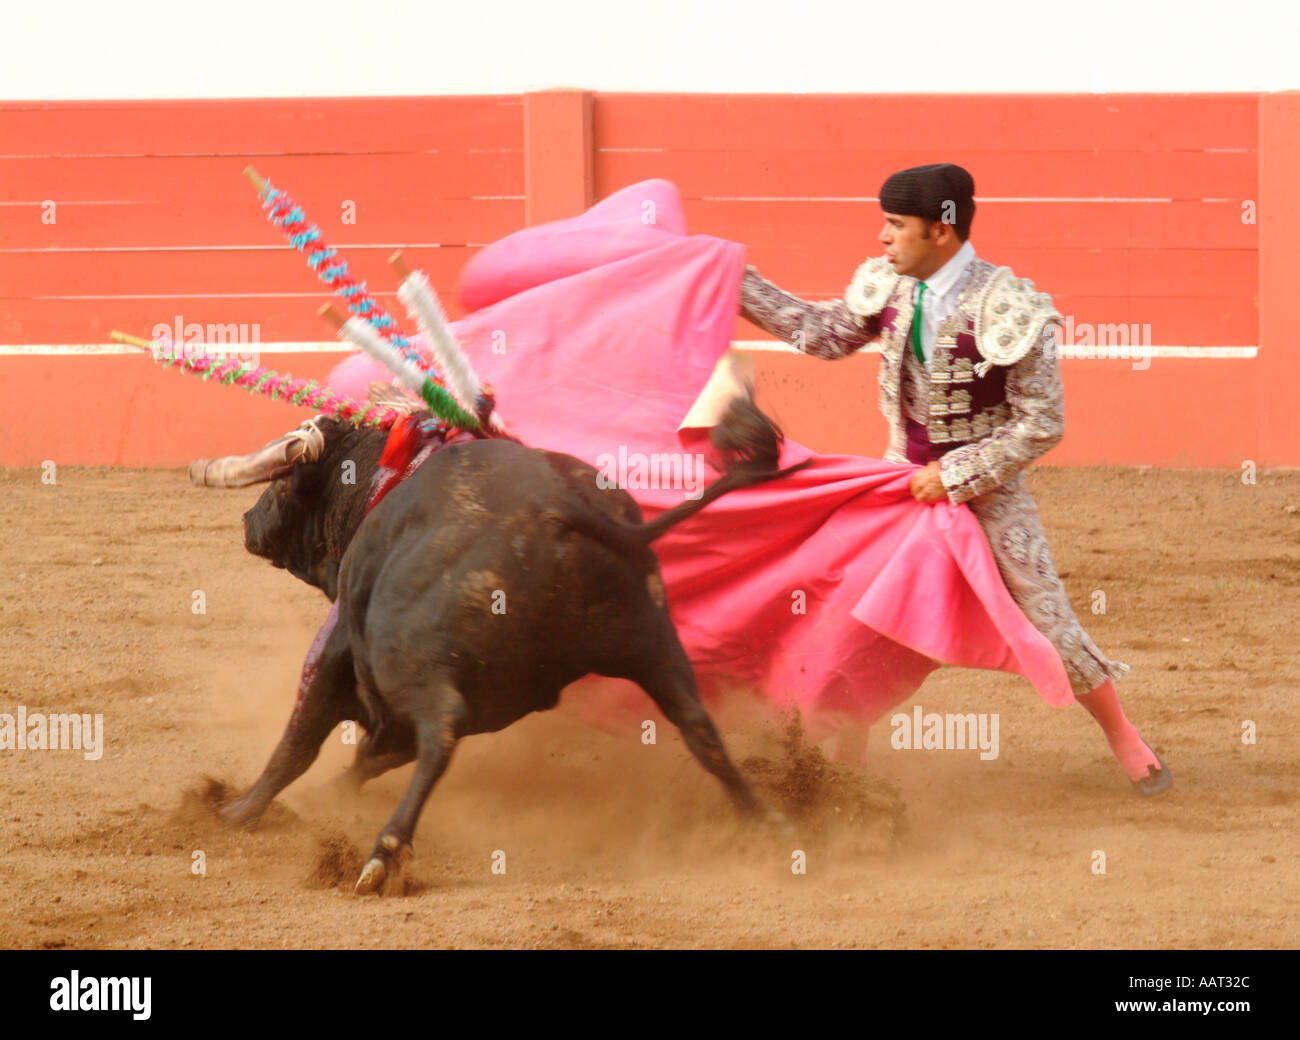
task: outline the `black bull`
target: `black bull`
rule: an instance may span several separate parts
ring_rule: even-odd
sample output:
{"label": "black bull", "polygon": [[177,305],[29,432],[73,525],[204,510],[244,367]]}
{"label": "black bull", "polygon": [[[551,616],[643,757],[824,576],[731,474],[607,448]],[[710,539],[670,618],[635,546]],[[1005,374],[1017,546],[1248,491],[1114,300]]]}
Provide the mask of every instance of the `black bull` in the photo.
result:
{"label": "black bull", "polygon": [[[460,737],[499,730],[533,711],[554,708],[565,686],[590,673],[636,681],[680,732],[702,766],[720,780],[741,812],[761,815],[765,810],[733,765],[708,714],[700,704],[693,671],[670,619],[652,540],[729,491],[791,472],[777,469],[781,433],[747,398],[736,401],[712,435],[725,474],[704,490],[651,522],[642,524],[637,502],[623,489],[599,489],[596,469],[571,456],[524,447],[509,440],[476,440],[443,446],[366,515],[370,484],[377,471],[385,437],[334,420],[315,420],[323,436],[316,459],[292,465],[286,475],[279,475],[243,519],[248,550],[321,589],[336,603],[304,669],[297,702],[285,731],[257,783],[221,812],[231,823],[255,821],[280,791],[309,768],[327,735],[343,720],[358,720],[366,731],[345,780],[355,786],[414,759],[417,764],[406,793],[378,839],[355,888],[362,893],[377,891],[410,854],[410,843],[422,807]],[[246,476],[244,483],[285,473],[285,464]],[[354,482],[342,480],[352,462]]]}

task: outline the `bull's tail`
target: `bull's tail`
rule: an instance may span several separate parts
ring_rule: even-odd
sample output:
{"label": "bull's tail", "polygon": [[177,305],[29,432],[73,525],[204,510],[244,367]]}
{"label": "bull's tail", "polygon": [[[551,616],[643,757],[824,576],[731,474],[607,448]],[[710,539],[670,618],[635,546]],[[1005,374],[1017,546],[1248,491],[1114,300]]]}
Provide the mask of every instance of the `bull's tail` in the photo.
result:
{"label": "bull's tail", "polygon": [[699,498],[687,501],[665,512],[649,523],[639,524],[627,521],[601,510],[597,515],[584,515],[573,525],[625,554],[642,549],[676,525],[689,518],[729,492],[788,475],[809,466],[811,459],[785,468],[777,468],[784,437],[776,423],[758,408],[751,395],[734,398],[721,421],[711,430],[710,439],[721,463],[723,475],[705,488]]}
{"label": "bull's tail", "polygon": [[698,499],[687,501],[665,512],[650,523],[630,526],[644,543],[650,542],[729,492],[788,475],[809,465],[810,460],[783,469],[777,468],[784,437],[776,423],[758,408],[751,396],[734,398],[720,423],[711,429],[710,440],[722,463],[724,475],[706,487]]}

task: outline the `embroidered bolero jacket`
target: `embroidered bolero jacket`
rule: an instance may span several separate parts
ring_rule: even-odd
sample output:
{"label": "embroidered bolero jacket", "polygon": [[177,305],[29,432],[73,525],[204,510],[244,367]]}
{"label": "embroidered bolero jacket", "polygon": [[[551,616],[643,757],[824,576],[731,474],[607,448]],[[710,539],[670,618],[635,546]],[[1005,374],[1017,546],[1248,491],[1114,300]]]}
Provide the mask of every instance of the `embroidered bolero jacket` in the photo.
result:
{"label": "embroidered bolero jacket", "polygon": [[[940,324],[928,370],[930,388],[926,429],[931,443],[943,450],[940,474],[950,502],[962,503],[1006,483],[1061,440],[1064,433],[1063,391],[1056,345],[1061,318],[1046,294],[1036,292],[1032,282],[977,258],[952,314]],[[747,266],[741,292],[741,315],[804,352],[825,359],[844,358],[876,340],[880,342],[879,405],[891,429],[887,461],[906,462],[906,433],[901,392],[904,364],[908,364],[916,279],[898,275],[886,259],[874,258],[858,267],[842,299],[809,303],[780,289]]]}

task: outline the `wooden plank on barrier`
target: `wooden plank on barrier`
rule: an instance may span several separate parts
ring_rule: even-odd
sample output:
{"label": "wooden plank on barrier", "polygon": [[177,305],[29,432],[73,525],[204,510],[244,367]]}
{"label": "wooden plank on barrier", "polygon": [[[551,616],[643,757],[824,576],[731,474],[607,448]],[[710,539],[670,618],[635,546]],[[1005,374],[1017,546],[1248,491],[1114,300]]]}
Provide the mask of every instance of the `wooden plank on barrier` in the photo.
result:
{"label": "wooden plank on barrier", "polygon": [[[0,300],[43,297],[166,296],[220,296],[317,293],[322,299],[329,295],[299,254],[286,245],[273,242],[262,248],[228,249],[48,251],[0,252]],[[412,263],[425,271],[447,305],[452,303],[461,268],[479,249],[459,246],[434,248],[403,246]],[[348,246],[345,256],[361,276],[372,279],[373,288],[396,288],[397,281],[385,264],[393,245],[383,244],[371,246]]]}
{"label": "wooden plank on barrier", "polygon": [[1256,94],[1082,95],[931,95],[609,94],[595,94],[597,142],[600,148],[657,148],[670,141],[675,148],[727,151],[767,149],[777,140],[790,150],[862,148],[869,141],[901,150],[932,151],[940,135],[945,149],[986,149],[992,147],[1053,151],[1086,149],[1155,150],[1255,149],[1258,138]]}
{"label": "wooden plank on barrier", "polygon": [[[59,386],[59,394],[11,394],[5,423],[0,425],[0,466],[33,466],[48,458],[62,465],[181,466],[196,457],[241,452],[279,435],[311,415],[311,411],[211,383],[163,367],[142,356],[120,355],[88,358],[0,357],[0,372],[7,385],[18,387]],[[322,378],[339,359],[337,353],[263,358],[267,366],[308,378]],[[84,401],[96,400],[98,429],[112,431],[110,436],[86,436]]]}
{"label": "wooden plank on barrier", "polygon": [[53,156],[285,155],[411,152],[435,149],[519,150],[522,132],[523,102],[519,95],[482,96],[377,97],[18,102],[0,102],[0,139],[4,155]]}
{"label": "wooden plank on barrier", "polygon": [[[1080,248],[1156,248],[1251,249],[1257,247],[1257,225],[1243,223],[1240,200],[1220,202],[1050,203],[1018,202],[985,202],[977,207],[976,223],[982,242],[999,247]],[[752,245],[804,243],[821,248],[851,248],[865,241],[874,242],[882,224],[878,203],[806,200],[781,200],[759,203],[737,201],[687,200],[684,205],[688,226],[693,233],[711,234]]]}
{"label": "wooden plank on barrier", "polygon": [[1260,356],[1257,368],[1258,401],[1252,412],[1258,425],[1259,444],[1254,458],[1262,464],[1300,465],[1300,412],[1295,405],[1295,388],[1300,378],[1300,353],[1295,342],[1294,293],[1300,274],[1300,259],[1295,248],[1300,231],[1300,196],[1295,189],[1300,176],[1300,92],[1285,92],[1261,97],[1260,216],[1261,229],[1259,297],[1260,303]]}
{"label": "wooden plank on barrier", "polygon": [[743,151],[679,148],[667,137],[659,149],[622,151],[601,146],[596,154],[595,173],[598,196],[604,196],[643,179],[661,177],[674,181],[686,198],[745,199],[792,198],[876,198],[884,179],[894,171],[939,160],[957,163],[972,172],[978,196],[993,198],[1032,197],[1145,198],[1151,197],[1184,200],[1215,198],[1249,199],[1255,196],[1257,159],[1256,150],[1216,151],[1195,150],[1161,151],[1078,149],[1039,151],[1015,148],[954,149],[946,146],[912,150],[886,148],[794,149],[774,140],[768,148]]}
{"label": "wooden plank on barrier", "polygon": [[[255,193],[245,185],[243,191],[208,200],[180,197],[124,204],[108,202],[67,203],[56,206],[54,223],[43,223],[39,205],[13,207],[0,231],[0,248],[13,249],[173,246],[233,247],[284,242],[281,232],[264,221]],[[485,244],[521,227],[525,205],[522,199],[444,199],[432,204],[415,196],[397,197],[376,187],[368,192],[329,195],[291,191],[333,246],[346,247],[353,243],[435,242],[450,245]],[[350,208],[355,210],[355,224],[341,221]]]}
{"label": "wooden plank on barrier", "polygon": [[[186,323],[258,325],[261,341],[310,341],[330,338],[329,331],[315,312],[330,295],[323,285],[318,293],[309,288],[295,296],[239,296],[227,299],[182,296],[163,298],[114,298],[98,300],[49,299],[4,301],[0,309],[0,343],[107,343],[114,328],[144,336],[158,322],[173,323],[176,315],[182,315]],[[394,293],[372,291],[372,295],[395,315],[405,315]]]}
{"label": "wooden plank on barrier", "polygon": [[37,156],[0,158],[0,180],[7,188],[7,201],[100,200],[143,202],[166,198],[215,199],[252,193],[240,172],[250,163],[297,195],[336,198],[385,193],[418,205],[412,216],[436,222],[439,200],[524,196],[522,150],[510,150],[371,153],[267,156],[250,154],[174,156],[78,157]]}

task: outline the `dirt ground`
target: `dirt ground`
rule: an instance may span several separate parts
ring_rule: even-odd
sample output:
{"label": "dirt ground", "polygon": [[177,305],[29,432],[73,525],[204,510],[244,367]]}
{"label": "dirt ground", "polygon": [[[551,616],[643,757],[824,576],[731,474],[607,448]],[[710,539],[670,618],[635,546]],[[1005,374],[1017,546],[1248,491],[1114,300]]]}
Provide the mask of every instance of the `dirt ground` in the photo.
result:
{"label": "dirt ground", "polygon": [[[927,712],[998,712],[1001,754],[985,762],[973,751],[894,751],[886,723],[872,732],[866,770],[824,763],[820,750],[792,742],[781,720],[741,695],[713,708],[735,758],[797,822],[795,837],[746,828],[647,700],[644,718],[660,719],[658,744],[643,745],[639,720],[596,728],[570,702],[601,695],[596,685],[568,693],[560,709],[464,742],[422,816],[404,895],[359,899],[350,893],[356,870],[400,796],[411,767],[376,780],[358,797],[343,798],[329,784],[351,758],[341,729],[256,831],[227,830],[208,811],[212,800],[255,779],[288,717],[303,656],[327,609],[322,595],[243,551],[240,518],[259,490],[202,492],[177,472],[61,468],[52,487],[34,470],[0,471],[0,711],[103,713],[106,751],[94,762],[75,751],[0,750],[0,948],[665,947],[1295,947],[1300,945],[1300,832],[1297,828],[1300,714],[1300,472],[1265,472],[1250,486],[1235,472],[1041,468],[1029,476],[1076,610],[1103,649],[1135,669],[1118,687],[1130,715],[1176,774],[1175,790],[1147,802],[1136,796],[1082,709],[1049,709],[1019,677],[947,668],[932,675],[916,699]],[[1105,614],[1090,612],[1094,592],[1106,594]],[[1256,743],[1242,743],[1245,721],[1255,723]],[[801,849],[807,873],[793,873]]]}

